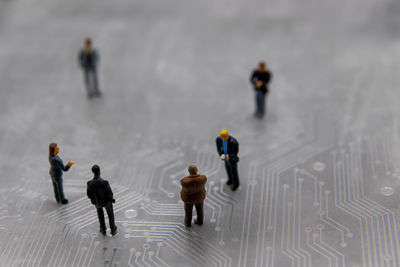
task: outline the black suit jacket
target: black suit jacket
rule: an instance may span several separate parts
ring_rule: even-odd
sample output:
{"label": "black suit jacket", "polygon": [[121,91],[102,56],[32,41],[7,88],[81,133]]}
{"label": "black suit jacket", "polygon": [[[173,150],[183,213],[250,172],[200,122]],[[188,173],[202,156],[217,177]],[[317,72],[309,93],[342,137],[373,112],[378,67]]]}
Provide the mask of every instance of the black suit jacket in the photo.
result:
{"label": "black suit jacket", "polygon": [[[229,161],[232,163],[236,163],[239,161],[239,157],[237,155],[239,151],[239,144],[237,140],[234,137],[230,136],[229,135],[228,144],[228,149]],[[217,137],[216,140],[217,151],[220,156],[223,154],[224,154],[223,145],[223,139],[222,141],[221,137]]]}
{"label": "black suit jacket", "polygon": [[87,182],[87,195],[91,200],[92,204],[96,205],[96,207],[104,207],[108,205],[108,204],[116,201],[113,198],[113,193],[107,180],[104,180],[100,177],[94,177],[92,180]]}
{"label": "black suit jacket", "polygon": [[[264,94],[267,94],[269,91],[268,84],[271,79],[272,75],[270,71],[268,70],[267,70],[264,72],[260,72],[257,70],[255,70],[252,74],[250,78],[250,81],[253,85],[255,89],[256,90],[260,91]],[[262,86],[258,88],[255,87],[257,81],[262,81]]]}

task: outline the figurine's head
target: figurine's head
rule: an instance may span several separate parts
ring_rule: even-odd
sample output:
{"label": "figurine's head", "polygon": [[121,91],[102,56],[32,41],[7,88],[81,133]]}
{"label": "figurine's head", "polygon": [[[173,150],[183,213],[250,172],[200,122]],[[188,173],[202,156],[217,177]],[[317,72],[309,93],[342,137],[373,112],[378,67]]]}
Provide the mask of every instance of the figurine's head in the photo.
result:
{"label": "figurine's head", "polygon": [[222,129],[224,130],[221,130],[220,135],[221,139],[225,141],[229,139],[229,133],[226,129]]}
{"label": "figurine's head", "polygon": [[59,148],[57,144],[55,143],[51,143],[49,146],[49,157],[53,156],[57,156],[57,155],[59,152]]}
{"label": "figurine's head", "polygon": [[192,175],[196,175],[198,171],[198,169],[196,165],[192,163],[192,164],[189,165],[188,170],[189,174]]}
{"label": "figurine's head", "polygon": [[85,41],[85,46],[86,48],[90,48],[92,43],[92,42],[90,38],[86,38]]}
{"label": "figurine's head", "polygon": [[258,71],[263,72],[267,71],[266,70],[266,63],[264,61],[260,61],[262,62],[259,62]]}
{"label": "figurine's head", "polygon": [[92,172],[93,172],[95,176],[100,176],[100,167],[97,165],[93,165],[92,168]]}

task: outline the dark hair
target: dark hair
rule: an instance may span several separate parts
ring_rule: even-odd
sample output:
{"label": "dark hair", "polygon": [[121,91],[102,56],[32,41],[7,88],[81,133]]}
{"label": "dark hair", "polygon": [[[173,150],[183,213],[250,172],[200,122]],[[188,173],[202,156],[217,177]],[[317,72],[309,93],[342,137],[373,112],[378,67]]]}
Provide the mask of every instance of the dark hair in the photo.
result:
{"label": "dark hair", "polygon": [[97,165],[93,165],[92,168],[92,172],[97,176],[101,175],[100,174],[100,167]]}
{"label": "dark hair", "polygon": [[54,156],[55,150],[55,149],[57,146],[57,144],[55,143],[51,143],[49,146],[49,157],[50,157]]}
{"label": "dark hair", "polygon": [[259,64],[260,68],[262,65],[262,67],[266,67],[266,63],[263,61],[259,62]]}
{"label": "dark hair", "polygon": [[86,38],[85,41],[86,44],[91,44],[92,42],[90,38]]}

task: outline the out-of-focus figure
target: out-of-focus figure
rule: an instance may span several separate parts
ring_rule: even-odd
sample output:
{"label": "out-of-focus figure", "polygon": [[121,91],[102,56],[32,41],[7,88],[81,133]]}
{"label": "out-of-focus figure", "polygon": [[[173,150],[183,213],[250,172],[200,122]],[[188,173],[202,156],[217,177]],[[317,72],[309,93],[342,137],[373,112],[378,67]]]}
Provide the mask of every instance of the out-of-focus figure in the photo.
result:
{"label": "out-of-focus figure", "polygon": [[85,42],[84,48],[81,49],[79,53],[79,63],[84,72],[84,78],[88,96],[90,98],[101,95],[99,88],[97,74],[97,68],[99,60],[99,55],[96,49],[92,48],[92,43],[91,39],[87,38]]}
{"label": "out-of-focus figure", "polygon": [[265,110],[265,98],[269,91],[268,83],[269,83],[272,77],[272,73],[267,69],[266,64],[265,62],[260,62],[258,68],[259,69],[254,70],[250,78],[250,82],[253,84],[255,91],[255,96],[256,110],[254,114],[255,117],[261,118],[264,116]]}

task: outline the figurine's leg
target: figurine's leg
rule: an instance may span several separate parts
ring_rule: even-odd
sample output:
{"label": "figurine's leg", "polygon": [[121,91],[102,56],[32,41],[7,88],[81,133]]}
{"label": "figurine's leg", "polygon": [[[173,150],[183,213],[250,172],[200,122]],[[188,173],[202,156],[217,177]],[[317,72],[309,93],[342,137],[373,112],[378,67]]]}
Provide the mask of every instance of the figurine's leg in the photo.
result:
{"label": "figurine's leg", "polygon": [[106,232],[106,228],[104,216],[103,208],[97,208],[97,212],[100,225],[100,232],[103,234],[107,233]]}
{"label": "figurine's leg", "polygon": [[255,109],[254,116],[259,116],[259,109],[258,104],[259,106],[258,99],[258,92],[259,91],[255,90],[255,99],[254,97],[255,103]]}
{"label": "figurine's leg", "polygon": [[55,198],[57,202],[60,202],[60,198],[58,190],[58,186],[57,182],[53,179],[52,180],[53,186]]}
{"label": "figurine's leg", "polygon": [[88,96],[91,96],[91,89],[90,82],[89,71],[88,67],[85,67],[84,70],[84,76],[85,84]]}
{"label": "figurine's leg", "polygon": [[233,186],[232,190],[236,190],[239,186],[240,185],[239,180],[237,167],[237,163],[233,164],[231,164],[232,176],[233,176],[232,180],[233,178]]}
{"label": "figurine's leg", "polygon": [[97,71],[96,68],[93,68],[92,71],[92,75],[93,85],[94,93],[98,95],[99,94],[100,94],[98,83]]}
{"label": "figurine's leg", "polygon": [[203,224],[204,214],[203,206],[203,202],[199,202],[201,203],[196,203],[195,206],[196,207],[197,219],[195,223],[199,225],[202,225]]}
{"label": "figurine's leg", "polygon": [[260,110],[260,116],[262,117],[264,115],[265,107],[265,96],[261,91],[259,94]]}
{"label": "figurine's leg", "polygon": [[64,204],[68,203],[68,200],[65,198],[63,190],[63,182],[62,177],[52,177],[53,186],[54,188],[55,197],[57,201],[58,202],[62,202],[60,203]]}
{"label": "figurine's leg", "polygon": [[193,203],[184,203],[185,215],[185,224],[187,227],[191,227],[192,214],[193,210]]}
{"label": "figurine's leg", "polygon": [[263,115],[263,100],[264,96],[263,96],[262,92],[258,91],[256,92],[257,104],[257,115],[260,117],[264,116]]}
{"label": "figurine's leg", "polygon": [[225,165],[226,171],[228,178],[228,180],[226,184],[229,185],[231,185],[233,182],[232,175],[231,164],[227,161],[225,161]]}
{"label": "figurine's leg", "polygon": [[265,94],[263,99],[264,103],[263,108],[264,106],[264,115],[266,111],[267,113],[267,94]]}
{"label": "figurine's leg", "polygon": [[95,75],[94,77],[95,73],[95,72],[93,68],[90,68],[89,70],[89,74],[90,90],[92,95],[95,95],[96,93],[96,88]]}
{"label": "figurine's leg", "polygon": [[57,181],[58,185],[58,191],[61,203],[64,204],[68,203],[68,201],[65,197],[63,189],[63,180],[61,176]]}
{"label": "figurine's leg", "polygon": [[107,207],[106,205],[106,210],[108,215],[110,226],[112,236],[113,235],[115,235],[117,230],[117,226],[115,225],[115,221],[113,209],[113,205],[110,203]]}

